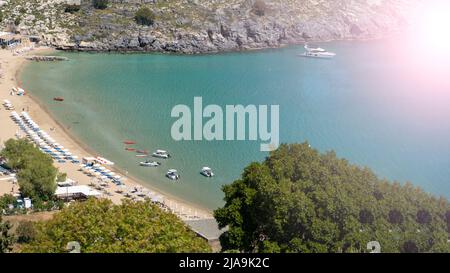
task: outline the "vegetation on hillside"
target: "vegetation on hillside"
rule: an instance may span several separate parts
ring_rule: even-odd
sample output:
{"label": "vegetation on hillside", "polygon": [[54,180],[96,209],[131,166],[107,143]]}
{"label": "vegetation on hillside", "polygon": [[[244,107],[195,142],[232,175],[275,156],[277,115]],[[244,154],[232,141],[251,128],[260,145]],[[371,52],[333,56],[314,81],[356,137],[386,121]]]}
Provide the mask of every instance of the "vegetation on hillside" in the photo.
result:
{"label": "vegetation on hillside", "polygon": [[252,163],[244,171],[240,180],[224,187],[226,205],[214,212],[220,227],[229,226],[229,230],[221,236],[222,249],[255,252],[370,252],[366,245],[373,240],[380,243],[382,252],[450,252],[450,244],[447,240],[450,229],[450,205],[446,199],[434,197],[408,183],[402,185],[377,178],[372,171],[349,164],[346,160],[337,158],[333,152],[322,154],[305,144],[282,145],[262,163]]}
{"label": "vegetation on hillside", "polygon": [[11,139],[5,142],[5,148],[0,152],[0,156],[5,157],[7,166],[17,172],[17,178],[21,194],[25,197],[29,197],[35,200],[47,201],[52,199],[56,189],[56,178],[58,171],[53,165],[52,157],[42,152],[34,145],[26,140],[17,140]]}
{"label": "vegetation on hillside", "polygon": [[99,9],[106,9],[108,7],[109,1],[107,0],[94,0],[92,1],[94,8]]}
{"label": "vegetation on hillside", "polygon": [[11,231],[11,226],[9,222],[4,222],[2,221],[2,217],[0,214],[0,253],[4,253],[9,252],[12,250],[13,245],[15,242],[15,237],[11,234],[10,229]]}
{"label": "vegetation on hillside", "polygon": [[110,253],[117,252],[121,253],[166,252],[211,252],[208,244],[187,228],[184,223],[173,214],[164,211],[149,202],[138,202],[126,201],[121,205],[113,205],[111,201],[91,199],[82,203],[75,203],[56,214],[52,220],[36,224],[36,229],[29,243],[22,246],[22,252],[53,253],[67,252],[67,244],[74,241],[80,243],[82,253]]}
{"label": "vegetation on hillside", "polygon": [[139,25],[144,25],[148,26],[152,25],[155,19],[155,16],[151,10],[147,7],[142,7],[137,11],[135,15],[135,19],[136,23],[141,24]]}

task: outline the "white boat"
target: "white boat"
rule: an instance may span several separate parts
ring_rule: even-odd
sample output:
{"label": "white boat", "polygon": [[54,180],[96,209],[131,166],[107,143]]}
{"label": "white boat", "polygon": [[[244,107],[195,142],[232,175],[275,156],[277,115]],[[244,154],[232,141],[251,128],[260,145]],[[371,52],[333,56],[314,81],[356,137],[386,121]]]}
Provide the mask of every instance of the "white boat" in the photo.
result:
{"label": "white boat", "polygon": [[154,157],[166,159],[170,158],[170,154],[166,151],[162,150],[158,150],[152,154],[153,156]]}
{"label": "white boat", "polygon": [[309,47],[306,43],[304,47],[306,51],[302,54],[301,54],[298,56],[314,58],[319,58],[330,59],[336,56],[336,54],[332,52],[329,52],[322,48],[318,47]]}
{"label": "white boat", "polygon": [[214,175],[214,174],[211,169],[212,168],[207,167],[203,167],[200,173],[206,177],[213,177]]}
{"label": "white boat", "polygon": [[157,167],[161,165],[161,163],[160,162],[150,161],[146,161],[144,162],[140,162],[140,166],[147,167]]}
{"label": "white boat", "polygon": [[171,169],[166,173],[166,177],[172,180],[178,180],[180,177],[177,171],[178,170],[173,169]]}

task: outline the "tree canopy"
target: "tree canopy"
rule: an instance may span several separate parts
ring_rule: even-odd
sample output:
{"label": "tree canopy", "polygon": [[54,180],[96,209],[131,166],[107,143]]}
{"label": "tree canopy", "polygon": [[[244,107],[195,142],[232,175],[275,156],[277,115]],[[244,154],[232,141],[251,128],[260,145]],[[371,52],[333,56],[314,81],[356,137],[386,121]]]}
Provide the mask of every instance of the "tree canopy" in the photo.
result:
{"label": "tree canopy", "polygon": [[1,151],[0,155],[5,158],[8,166],[9,167],[18,172],[17,177],[20,190],[23,196],[46,201],[52,198],[56,189],[56,180],[57,170],[53,165],[52,157],[42,152],[35,146],[31,143],[25,140],[17,140],[11,139],[5,142],[5,148]]}
{"label": "tree canopy", "polygon": [[204,240],[198,237],[186,227],[184,223],[174,215],[164,211],[149,202],[140,202],[126,201],[121,205],[114,205],[111,201],[104,199],[100,200],[92,199],[82,203],[75,203],[64,209],[50,220],[36,224],[36,230],[30,242],[22,247],[22,252],[51,253],[67,252],[67,243],[75,241],[81,245],[81,252],[92,253],[113,253],[172,252],[209,252],[210,248]]}
{"label": "tree canopy", "polygon": [[4,222],[2,221],[2,217],[0,214],[0,253],[4,253],[9,252],[12,250],[13,245],[15,242],[15,237],[11,234],[10,229],[11,231],[11,224],[8,222]]}
{"label": "tree canopy", "polygon": [[322,154],[304,143],[300,144],[282,145],[261,163],[253,163],[246,167],[240,179],[229,185],[223,187],[226,205],[214,212],[220,227],[228,226],[229,230],[221,236],[222,249],[229,250],[268,252],[370,252],[366,245],[373,240],[380,243],[382,252],[449,252],[448,234],[450,226],[450,207],[447,199],[435,197],[408,183],[402,184],[379,179],[371,170],[350,164],[346,160],[337,158],[333,151]]}

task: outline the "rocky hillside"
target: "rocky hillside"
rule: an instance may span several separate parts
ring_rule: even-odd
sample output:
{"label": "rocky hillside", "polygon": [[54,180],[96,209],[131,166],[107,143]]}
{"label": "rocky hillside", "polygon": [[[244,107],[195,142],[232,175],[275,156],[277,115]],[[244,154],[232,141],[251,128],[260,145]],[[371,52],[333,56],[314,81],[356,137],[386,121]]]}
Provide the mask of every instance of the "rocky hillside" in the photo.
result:
{"label": "rocky hillside", "polygon": [[[39,35],[44,43],[61,49],[95,51],[153,51],[190,53],[201,53],[273,47],[304,42],[305,37],[315,40],[354,39],[376,38],[392,33],[408,25],[409,21],[408,16],[412,9],[423,2],[423,0],[110,0],[107,9],[95,9],[91,0],[81,0],[81,9],[70,13],[65,11],[65,0],[6,0],[6,4],[1,7],[3,16],[2,27],[14,27],[24,33]],[[148,26],[136,24],[134,16],[137,10],[145,6],[154,13],[153,24]]]}

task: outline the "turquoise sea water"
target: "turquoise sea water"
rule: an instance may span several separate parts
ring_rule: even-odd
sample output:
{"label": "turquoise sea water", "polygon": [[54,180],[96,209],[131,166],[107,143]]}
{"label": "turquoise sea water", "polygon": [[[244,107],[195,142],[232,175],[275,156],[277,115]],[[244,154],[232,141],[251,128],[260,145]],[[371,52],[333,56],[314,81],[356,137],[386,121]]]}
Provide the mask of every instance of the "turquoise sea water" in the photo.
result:
{"label": "turquoise sea water", "polygon": [[[233,53],[201,56],[96,54],[76,53],[58,53],[71,59],[66,62],[34,63],[26,67],[21,76],[23,86],[42,102],[58,120],[70,128],[71,132],[97,152],[144,181],[164,191],[209,208],[215,208],[223,203],[221,186],[238,178],[244,166],[253,161],[263,159],[267,154],[259,151],[259,142],[251,141],[172,141],[170,129],[175,119],[170,116],[172,107],[178,104],[193,105],[193,96],[203,96],[203,105],[254,104],[280,105],[280,138],[282,142],[301,142],[308,140],[313,147],[323,151],[332,149],[352,162],[372,168],[379,176],[404,182],[408,180],[430,192],[450,197],[450,74],[444,64],[428,60],[421,55],[410,55],[414,50],[397,47],[394,40],[366,42],[335,42],[322,45],[338,54],[334,60],[307,59],[295,56],[303,51],[300,47],[245,53]],[[158,148],[169,150],[174,157],[157,169],[140,167],[134,153],[126,152],[122,143],[125,139],[136,140],[138,148],[152,151]],[[163,176],[169,168],[179,169],[182,178],[180,183],[173,183]],[[211,179],[204,178],[198,173],[202,166],[212,166],[217,176]],[[64,103],[52,102],[54,96],[65,97]]]}

